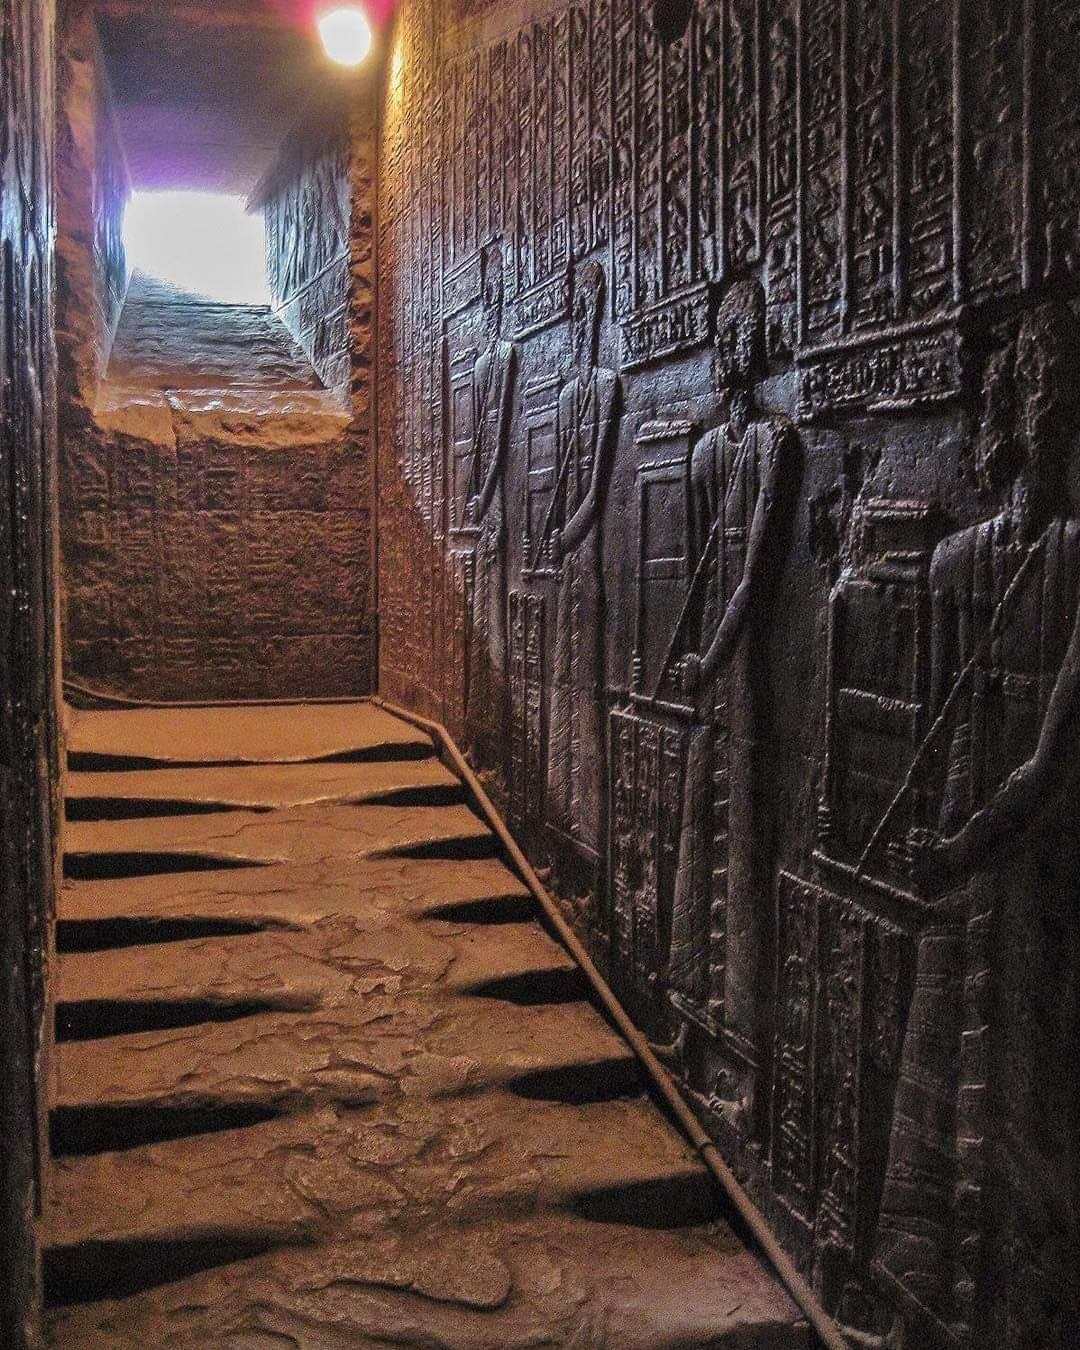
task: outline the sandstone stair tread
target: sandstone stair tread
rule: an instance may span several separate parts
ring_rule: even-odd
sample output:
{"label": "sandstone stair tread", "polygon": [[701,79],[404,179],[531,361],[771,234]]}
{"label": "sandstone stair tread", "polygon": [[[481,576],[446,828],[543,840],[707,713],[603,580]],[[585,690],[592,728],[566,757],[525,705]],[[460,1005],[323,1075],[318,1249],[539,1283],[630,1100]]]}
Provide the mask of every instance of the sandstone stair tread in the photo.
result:
{"label": "sandstone stair tread", "polygon": [[263,1012],[235,1021],[128,1033],[96,1041],[62,1042],[55,1047],[56,1105],[69,1110],[114,1106],[184,1107],[234,1103],[293,1106],[322,1101],[371,1102],[390,1098],[461,1093],[544,1074],[570,1076],[595,1067],[621,1082],[632,1082],[636,1062],[628,1046],[588,1004],[519,1007],[485,999],[456,999],[451,1015],[444,1000],[430,996],[379,996],[366,1000],[364,1006],[301,1013]]}
{"label": "sandstone stair tread", "polygon": [[57,1005],[98,1001],[142,1002],[211,999],[219,1001],[253,999],[265,993],[280,995],[315,991],[322,1007],[361,1001],[373,991],[429,987],[449,978],[449,987],[469,989],[522,974],[575,971],[577,967],[564,950],[532,923],[477,927],[451,926],[441,934],[417,923],[374,923],[329,921],[302,931],[276,931],[122,947],[108,952],[65,953],[57,959]]}
{"label": "sandstone stair tread", "polygon": [[102,801],[128,804],[161,802],[238,809],[283,808],[325,803],[360,804],[401,793],[460,788],[459,780],[435,758],[346,763],[331,762],[151,769],[114,772],[73,772],[66,778],[66,795],[70,808],[72,801],[89,808]]}
{"label": "sandstone stair tread", "polygon": [[467,805],[413,807],[369,805],[356,807],[336,806],[302,807],[269,813],[229,812],[218,814],[70,823],[65,830],[66,855],[72,859],[165,854],[256,865],[290,862],[311,863],[328,859],[386,855],[409,850],[480,843],[493,838],[490,830]]}
{"label": "sandstone stair tread", "polygon": [[531,893],[499,859],[435,859],[406,857],[383,859],[361,858],[329,863],[89,880],[68,880],[61,889],[58,910],[60,919],[74,923],[119,919],[225,919],[303,926],[337,916],[359,917],[378,912],[406,913],[418,918],[452,908],[501,901],[522,903]]}
{"label": "sandstone stair tread", "polygon": [[288,1345],[291,1350],[352,1350],[378,1346],[460,1346],[475,1350],[534,1350],[538,1346],[577,1346],[590,1350],[699,1350],[703,1347],[732,1347],[741,1350],[810,1350],[812,1337],[785,1294],[721,1223],[669,1232],[624,1225],[591,1223],[568,1213],[551,1211],[523,1218],[491,1220],[414,1235],[386,1235],[257,1256],[240,1264],[207,1271],[123,1299],[54,1311],[50,1321],[50,1344],[58,1350],[132,1350],[150,1345],[167,1350],[206,1350],[228,1327],[227,1347]]}
{"label": "sandstone stair tread", "polygon": [[90,755],[168,764],[292,763],[379,752],[404,756],[433,755],[431,737],[368,701],[348,704],[300,704],[276,707],[177,708],[71,712],[67,740],[68,752],[77,756]]}
{"label": "sandstone stair tread", "polygon": [[646,1099],[582,1104],[526,1101],[509,1094],[490,1092],[465,1098],[401,1100],[343,1114],[327,1107],[314,1116],[294,1115],[240,1129],[56,1162],[46,1228],[51,1244],[164,1242],[184,1233],[261,1231],[326,1240],[387,1227],[404,1231],[425,1226],[445,1214],[464,1220],[492,1212],[529,1213],[538,1208],[565,1207],[592,1193],[677,1185],[693,1215],[704,1221],[718,1212],[708,1172]]}
{"label": "sandstone stair tread", "polygon": [[445,1346],[447,1350],[574,1345],[584,1350],[807,1347],[806,1328],[777,1282],[724,1224],[725,1205],[708,1170],[647,1094],[638,1059],[592,1003],[581,969],[544,928],[535,898],[499,855],[497,838],[425,738],[372,705],[326,708],[78,714],[67,790],[66,877],[59,903],[51,1190],[42,1231],[50,1345],[100,1350],[221,1346],[221,1350],[334,1350],[371,1345]]}

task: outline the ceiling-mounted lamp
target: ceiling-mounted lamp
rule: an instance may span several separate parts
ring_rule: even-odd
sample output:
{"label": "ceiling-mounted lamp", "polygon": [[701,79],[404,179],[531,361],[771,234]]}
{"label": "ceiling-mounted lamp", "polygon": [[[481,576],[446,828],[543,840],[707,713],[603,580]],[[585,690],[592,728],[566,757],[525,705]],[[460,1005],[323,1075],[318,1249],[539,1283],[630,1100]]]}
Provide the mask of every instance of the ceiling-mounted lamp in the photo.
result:
{"label": "ceiling-mounted lamp", "polygon": [[329,58],[339,65],[352,67],[361,64],[369,54],[372,44],[371,26],[365,13],[360,7],[353,5],[333,8],[322,13],[317,20],[317,26],[324,50]]}

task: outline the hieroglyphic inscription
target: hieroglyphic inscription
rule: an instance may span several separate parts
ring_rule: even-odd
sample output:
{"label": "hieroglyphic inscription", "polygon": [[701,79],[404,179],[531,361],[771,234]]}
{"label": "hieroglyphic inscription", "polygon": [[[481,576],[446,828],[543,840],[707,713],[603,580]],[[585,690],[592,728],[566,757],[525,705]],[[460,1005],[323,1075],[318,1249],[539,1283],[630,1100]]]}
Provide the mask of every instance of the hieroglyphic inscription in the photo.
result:
{"label": "hieroglyphic inscription", "polygon": [[615,710],[610,723],[612,778],[610,815],[611,825],[612,933],[615,948],[632,978],[636,995],[649,1001],[657,998],[670,920],[678,846],[678,829],[681,783],[685,770],[685,730]]}
{"label": "hieroglyphic inscription", "polygon": [[848,221],[844,236],[850,252],[846,260],[847,281],[846,316],[853,330],[885,325],[894,317],[894,131],[892,113],[894,41],[892,30],[892,6],[889,0],[849,0],[849,50],[847,103],[849,128],[850,182],[847,191]]}
{"label": "hieroglyphic inscription", "polygon": [[764,173],[766,228],[764,280],[767,298],[768,347],[771,358],[791,353],[795,346],[795,314],[797,299],[798,132],[797,127],[798,72],[798,33],[794,0],[768,6],[768,94]]}
{"label": "hieroglyphic inscription", "polygon": [[843,148],[842,64],[840,59],[843,39],[844,8],[828,0],[803,0],[801,34],[802,179],[801,184],[801,260],[800,341],[805,345],[812,345],[839,334],[844,316],[842,305],[842,235],[841,168]]}
{"label": "hieroglyphic inscription", "polygon": [[978,300],[1019,288],[1023,274],[1022,249],[1026,214],[1024,160],[1028,150],[1024,113],[1024,6],[1012,0],[990,0],[985,4],[961,7],[963,22],[961,33],[964,124],[963,164],[967,194],[963,207],[964,233],[962,240],[966,298]]}
{"label": "hieroglyphic inscription", "polygon": [[724,44],[724,97],[721,177],[725,202],[724,221],[724,262],[726,271],[741,269],[759,259],[761,234],[760,202],[761,146],[761,82],[764,77],[760,55],[760,0],[726,0]]}
{"label": "hieroglyphic inscription", "polygon": [[897,261],[902,300],[897,309],[904,316],[918,317],[929,314],[954,299],[954,265],[953,82],[953,44],[955,35],[949,7],[936,0],[918,0],[898,7],[899,28],[896,61],[902,63],[896,83],[900,116],[896,132],[901,139],[900,186],[906,219],[897,242]]}
{"label": "hieroglyphic inscription", "polygon": [[1033,40],[1042,115],[1034,169],[1037,183],[1040,230],[1041,275],[1045,281],[1066,280],[1075,283],[1080,276],[1080,101],[1076,96],[1077,71],[1080,67],[1080,11],[1071,0],[1046,0],[1042,23]]}
{"label": "hieroglyphic inscription", "polygon": [[540,820],[543,808],[543,769],[542,746],[544,622],[544,597],[515,590],[509,594],[509,652],[511,695],[510,803],[513,820],[519,826]]}
{"label": "hieroglyphic inscription", "polygon": [[800,414],[808,420],[820,412],[862,407],[880,411],[893,411],[945,402],[955,397],[961,378],[961,360],[958,337],[952,330],[861,346],[831,356],[817,357],[801,371]]}

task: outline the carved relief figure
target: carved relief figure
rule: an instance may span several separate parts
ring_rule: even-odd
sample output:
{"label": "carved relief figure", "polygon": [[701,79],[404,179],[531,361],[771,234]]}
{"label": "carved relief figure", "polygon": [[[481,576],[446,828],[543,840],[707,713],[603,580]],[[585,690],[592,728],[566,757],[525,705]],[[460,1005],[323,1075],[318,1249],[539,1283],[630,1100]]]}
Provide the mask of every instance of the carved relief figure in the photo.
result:
{"label": "carved relief figure", "polygon": [[699,634],[702,650],[684,657],[681,674],[685,694],[696,704],[699,721],[690,741],[672,925],[670,976],[673,1003],[682,1013],[729,1031],[750,1052],[757,1041],[755,1003],[759,987],[761,904],[765,890],[758,890],[752,771],[755,735],[756,644],[747,630],[767,623],[768,592],[762,590],[783,478],[793,453],[793,431],[787,420],[756,415],[750,392],[764,360],[764,297],[759,283],[735,283],[721,305],[715,364],[717,391],[730,400],[728,421],[699,440],[691,458],[691,564],[705,583]]}
{"label": "carved relief figure", "polygon": [[486,249],[483,258],[483,309],[488,341],[474,365],[472,390],[473,438],[465,488],[465,524],[475,531],[468,678],[465,717],[467,743],[481,765],[494,767],[502,763],[502,729],[507,724],[506,633],[506,537],[504,471],[509,439],[516,360],[514,344],[501,338],[504,291],[501,248],[494,244]]}
{"label": "carved relief figure", "polygon": [[[1025,318],[1014,350],[990,365],[978,463],[986,485],[1007,491],[1004,511],[989,521],[953,534],[936,547],[931,571],[933,723],[924,760],[937,806],[937,830],[918,840],[925,883],[934,895],[934,918],[920,939],[916,985],[904,1045],[877,1244],[876,1268],[903,1308],[952,1330],[961,1343],[1057,1347],[1076,1344],[1078,1309],[1066,1305],[1064,1291],[1075,1288],[1079,1172],[1076,1154],[1077,934],[1077,701],[1080,694],[1080,522],[1067,510],[1066,472],[1080,422],[1080,325],[1064,304],[1046,304]],[[992,1323],[980,1326],[980,1309],[990,1307]]]}
{"label": "carved relief figure", "polygon": [[598,852],[604,784],[603,688],[603,594],[601,564],[602,508],[615,447],[619,382],[616,371],[597,367],[597,350],[605,277],[598,263],[586,263],[576,274],[572,317],[574,374],[561,391],[559,403],[557,482],[552,514],[558,524],[553,532],[550,553],[561,572],[555,632],[554,666],[551,683],[547,809],[548,823],[593,852]]}

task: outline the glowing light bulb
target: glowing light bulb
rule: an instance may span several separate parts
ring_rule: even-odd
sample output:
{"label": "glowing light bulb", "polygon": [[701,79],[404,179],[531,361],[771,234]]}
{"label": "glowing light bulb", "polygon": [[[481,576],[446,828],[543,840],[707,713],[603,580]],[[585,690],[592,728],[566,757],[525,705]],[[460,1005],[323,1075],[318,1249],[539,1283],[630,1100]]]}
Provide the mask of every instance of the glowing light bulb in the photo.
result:
{"label": "glowing light bulb", "polygon": [[344,66],[357,66],[369,55],[372,43],[371,29],[367,17],[360,8],[349,6],[328,11],[318,18],[317,26],[324,49],[332,61]]}

